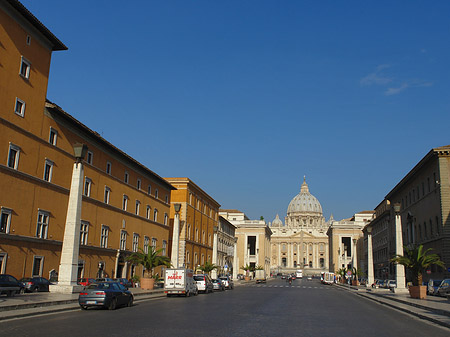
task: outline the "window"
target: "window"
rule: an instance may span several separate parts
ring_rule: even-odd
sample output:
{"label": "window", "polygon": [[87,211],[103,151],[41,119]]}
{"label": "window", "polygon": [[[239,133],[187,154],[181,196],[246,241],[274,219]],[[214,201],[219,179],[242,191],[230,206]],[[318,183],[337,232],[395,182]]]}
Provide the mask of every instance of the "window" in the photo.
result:
{"label": "window", "polygon": [[155,189],[155,198],[158,198],[158,189]]}
{"label": "window", "polygon": [[15,108],[15,110],[14,110],[16,114],[22,117],[24,117],[25,107],[25,102],[22,100],[16,97]]}
{"label": "window", "polygon": [[2,207],[1,209],[0,222],[0,232],[3,233],[9,233],[11,218],[12,211],[13,210]]}
{"label": "window", "polygon": [[31,63],[26,59],[22,56],[21,61],[20,72],[20,76],[21,76],[26,79],[29,79],[30,73]]}
{"label": "window", "polygon": [[151,192],[151,185],[148,185],[148,193],[150,196]]}
{"label": "window", "polygon": [[202,235],[202,243],[205,244],[206,242],[205,230],[204,232],[203,230]]}
{"label": "window", "polygon": [[7,253],[0,253],[0,272],[1,274],[5,274],[6,270]]}
{"label": "window", "polygon": [[104,198],[104,202],[107,204],[109,204],[110,199],[110,195],[111,191],[109,187],[105,186]]}
{"label": "window", "polygon": [[189,204],[192,205],[192,193],[189,193]]}
{"label": "window", "polygon": [[148,204],[146,207],[146,218],[149,219],[151,218],[151,208]]}
{"label": "window", "polygon": [[106,172],[107,174],[111,174],[111,172],[112,164],[108,161],[106,165]]}
{"label": "window", "polygon": [[135,214],[138,215],[139,215],[140,209],[140,201],[138,200],[136,200],[135,207]]}
{"label": "window", "polygon": [[50,182],[52,177],[53,163],[53,162],[47,159],[45,161],[44,171],[44,175],[43,179],[46,181]]}
{"label": "window", "polygon": [[93,161],[93,153],[90,151],[88,151],[87,154],[87,158],[86,160],[88,164],[92,165]]}
{"label": "window", "polygon": [[87,245],[88,243],[88,236],[89,226],[89,222],[81,220],[80,235],[80,245]]}
{"label": "window", "polygon": [[84,195],[88,197],[90,197],[91,193],[91,189],[92,183],[91,179],[87,177],[85,177],[84,191]]}
{"label": "window", "polygon": [[166,255],[167,241],[163,240],[162,247],[162,252],[161,252],[163,256],[167,256]]}
{"label": "window", "polygon": [[191,237],[191,224],[188,224],[187,229],[187,237],[190,241]]}
{"label": "window", "polygon": [[168,196],[166,194],[165,198],[165,202],[168,203]]}
{"label": "window", "polygon": [[128,197],[127,195],[123,195],[123,203],[122,208],[125,212],[127,209],[128,201]]}
{"label": "window", "polygon": [[149,238],[148,236],[144,236],[144,245],[143,249],[145,254],[149,253],[148,252],[149,244]]}
{"label": "window", "polygon": [[128,184],[129,180],[129,174],[126,170],[124,176],[124,182]]}
{"label": "window", "polygon": [[140,190],[141,188],[141,179],[137,179],[137,189]]}
{"label": "window", "polygon": [[153,250],[156,250],[156,246],[157,240],[156,238],[152,238],[151,247],[152,245]]}
{"label": "window", "polygon": [[153,217],[153,221],[157,222],[158,215],[158,211],[155,207]]}
{"label": "window", "polygon": [[31,36],[27,35],[26,42],[27,45],[30,45],[31,43]]}
{"label": "window", "polygon": [[47,237],[48,228],[49,220],[49,212],[39,211],[38,214],[36,237],[46,239]]}
{"label": "window", "polygon": [[43,263],[44,257],[40,256],[34,256],[32,273],[32,277],[41,277],[42,275]]}
{"label": "window", "polygon": [[9,148],[8,159],[7,163],[8,167],[15,169],[18,169],[19,156],[20,152],[20,147],[17,146],[10,143]]}
{"label": "window", "polygon": [[164,225],[166,225],[167,227],[168,223],[168,216],[166,212],[164,215]]}
{"label": "window", "polygon": [[133,235],[133,246],[132,248],[133,252],[137,252],[138,251],[139,239],[139,234],[135,233]]}
{"label": "window", "polygon": [[211,245],[211,238],[212,240],[211,235],[210,233],[208,236],[208,243],[211,247],[212,243]]}
{"label": "window", "polygon": [[51,127],[50,128],[49,139],[49,143],[55,146],[57,145],[57,138],[58,132],[54,129]]}
{"label": "window", "polygon": [[195,230],[195,241],[197,241],[198,243],[199,237],[199,232],[197,227]]}
{"label": "window", "polygon": [[101,231],[101,236],[100,247],[103,248],[107,248],[108,243],[109,229],[107,226],[103,225],[102,224]]}
{"label": "window", "polygon": [[127,232],[123,230],[121,230],[120,239],[120,244],[119,246],[120,250],[126,250],[126,246]]}

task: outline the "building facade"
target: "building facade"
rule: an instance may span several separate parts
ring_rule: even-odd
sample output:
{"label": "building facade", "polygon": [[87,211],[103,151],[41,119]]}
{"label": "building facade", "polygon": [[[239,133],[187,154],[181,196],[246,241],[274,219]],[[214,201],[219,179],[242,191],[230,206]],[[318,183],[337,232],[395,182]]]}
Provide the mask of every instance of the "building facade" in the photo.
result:
{"label": "building facade", "polygon": [[327,230],[329,225],[323,216],[322,207],[317,198],[310,194],[308,186],[304,178],[301,188],[300,193],[293,198],[289,204],[284,225],[278,215],[274,219],[270,226],[273,233],[271,239],[271,263],[270,267],[273,272],[280,273],[288,273],[293,272],[297,269],[303,269],[305,274],[316,274],[322,271],[327,271],[329,267]]}
{"label": "building facade", "polygon": [[329,243],[329,271],[337,273],[339,269],[346,269],[351,271],[355,268],[362,273],[366,272],[366,262],[363,248],[364,246],[364,241],[363,228],[371,221],[374,211],[364,211],[354,215],[352,218],[339,221],[332,220],[327,232]]}
{"label": "building facade", "polygon": [[262,267],[265,271],[267,275],[270,273],[270,243],[272,232],[264,220],[251,220],[242,212],[238,210],[229,210],[221,209],[219,215],[226,219],[236,227],[235,233],[237,241],[235,264],[236,268],[234,269],[236,273],[246,274],[242,267],[247,265],[251,267]]}
{"label": "building facade", "polygon": [[216,273],[219,275],[230,274],[232,275],[235,268],[235,264],[234,257],[235,257],[237,240],[235,236],[236,228],[233,224],[226,219],[219,215],[219,225],[215,234],[214,240],[217,240],[216,251],[216,259],[213,259],[213,262],[217,267]]}
{"label": "building facade", "polygon": [[170,239],[170,249],[172,246],[173,229],[175,214],[174,204],[181,204],[181,209],[179,213],[180,218],[179,231],[179,265],[195,270],[207,261],[212,262],[214,230],[218,228],[219,220],[219,210],[220,204],[204,191],[190,179],[181,177],[183,178],[164,178],[177,189],[172,191],[171,198],[170,222],[171,226]]}
{"label": "building facade", "polygon": [[73,145],[79,143],[87,145],[88,151],[84,161],[83,193],[81,210],[80,237],[78,263],[78,277],[94,277],[107,275],[111,277],[129,277],[133,274],[142,275],[142,267],[128,265],[126,257],[139,248],[146,250],[150,245],[163,248],[168,242],[169,227],[170,193],[173,187],[159,176],[120,150],[56,105],[45,98],[49,71],[51,51],[67,49],[39,21],[18,2],[13,0],[0,2],[0,38],[8,59],[3,60],[0,69],[0,121],[1,125],[0,144],[0,205],[1,209],[0,226],[0,271],[18,277],[42,276],[56,280],[59,270],[73,166],[75,161]]}

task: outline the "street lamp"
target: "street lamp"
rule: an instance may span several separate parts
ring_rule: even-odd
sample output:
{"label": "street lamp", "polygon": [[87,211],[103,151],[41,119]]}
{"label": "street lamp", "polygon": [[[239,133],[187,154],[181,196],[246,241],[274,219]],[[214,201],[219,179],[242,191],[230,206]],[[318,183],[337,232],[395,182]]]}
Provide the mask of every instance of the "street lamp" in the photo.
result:
{"label": "street lamp", "polygon": [[367,260],[368,266],[368,278],[366,287],[367,286],[371,286],[374,282],[374,277],[373,258],[372,237],[372,225],[371,227],[370,225],[366,227],[367,235],[367,242],[368,262]]}
{"label": "street lamp", "polygon": [[81,163],[81,162],[85,157],[88,149],[87,145],[79,143],[75,143],[73,146],[75,158],[77,163]]}
{"label": "street lamp", "polygon": [[172,264],[174,268],[178,268],[179,266],[179,228],[180,226],[179,213],[181,209],[181,204],[179,203],[175,203],[174,206],[175,213],[174,220],[173,233],[172,240],[171,261]]}
{"label": "street lamp", "polygon": [[[396,256],[403,255],[403,238],[401,220],[401,213],[400,215],[401,207],[401,203],[396,201],[393,205],[395,215],[395,230],[396,252],[395,250]],[[403,265],[396,263],[395,265],[396,283],[397,287],[392,289],[394,292],[403,293],[407,292],[405,278],[405,269]]]}

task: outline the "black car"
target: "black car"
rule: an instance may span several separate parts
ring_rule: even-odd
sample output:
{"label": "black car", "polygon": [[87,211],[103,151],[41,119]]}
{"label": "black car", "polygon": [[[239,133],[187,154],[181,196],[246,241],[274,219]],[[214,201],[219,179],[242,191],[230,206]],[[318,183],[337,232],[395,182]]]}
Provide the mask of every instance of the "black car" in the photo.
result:
{"label": "black car", "polygon": [[23,285],[14,277],[10,275],[6,274],[0,274],[0,294],[5,294],[8,296],[13,296],[17,293],[23,292]]}
{"label": "black car", "polygon": [[21,282],[23,285],[26,292],[47,292],[49,291],[49,287],[52,283],[48,280],[46,278],[40,277],[33,277],[31,278],[23,278],[18,282]]}
{"label": "black car", "polygon": [[119,283],[123,286],[127,288],[131,288],[133,286],[131,281],[130,281],[125,278],[118,278],[114,279],[114,282],[118,282]]}
{"label": "black car", "polygon": [[134,299],[132,293],[119,283],[117,282],[99,282],[97,283],[93,283],[87,286],[79,295],[78,301],[81,309],[85,310],[89,307],[105,307],[111,310],[117,309],[115,307],[126,305],[124,306],[132,307]]}

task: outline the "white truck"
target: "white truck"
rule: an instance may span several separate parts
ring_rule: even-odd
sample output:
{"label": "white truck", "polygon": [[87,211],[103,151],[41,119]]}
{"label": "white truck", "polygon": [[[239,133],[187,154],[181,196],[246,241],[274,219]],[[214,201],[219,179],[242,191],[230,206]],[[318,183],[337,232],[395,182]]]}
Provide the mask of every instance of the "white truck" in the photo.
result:
{"label": "white truck", "polygon": [[255,273],[255,277],[256,283],[266,283],[266,277],[265,270],[256,270]]}
{"label": "white truck", "polygon": [[187,297],[198,294],[198,291],[196,283],[193,278],[193,272],[191,269],[179,268],[175,268],[173,269],[166,269],[164,279],[164,291],[168,297],[172,295],[183,295]]}

